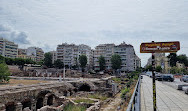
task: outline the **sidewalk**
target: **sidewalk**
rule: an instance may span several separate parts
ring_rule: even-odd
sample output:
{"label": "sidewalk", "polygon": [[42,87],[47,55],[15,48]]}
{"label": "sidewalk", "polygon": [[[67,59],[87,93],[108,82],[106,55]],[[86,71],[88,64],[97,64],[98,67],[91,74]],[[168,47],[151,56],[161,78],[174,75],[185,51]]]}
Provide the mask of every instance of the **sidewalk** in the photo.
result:
{"label": "sidewalk", "polygon": [[[184,93],[173,88],[158,81],[156,81],[156,85],[157,99],[157,111],[188,111],[188,95],[184,94]],[[152,88],[152,79],[147,76],[143,76],[143,77],[141,85],[141,111],[153,111],[153,102],[152,98],[153,93]]]}

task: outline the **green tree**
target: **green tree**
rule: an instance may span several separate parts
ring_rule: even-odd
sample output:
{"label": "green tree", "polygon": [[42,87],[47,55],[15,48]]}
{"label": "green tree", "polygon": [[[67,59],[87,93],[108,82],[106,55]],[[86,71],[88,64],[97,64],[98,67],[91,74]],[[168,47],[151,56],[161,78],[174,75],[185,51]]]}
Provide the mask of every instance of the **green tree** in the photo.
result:
{"label": "green tree", "polygon": [[34,64],[35,62],[33,60],[29,59],[25,59],[25,63],[28,64]]}
{"label": "green tree", "polygon": [[82,72],[84,72],[84,68],[86,67],[87,61],[87,56],[85,55],[81,55],[79,58],[80,67],[82,68]]}
{"label": "green tree", "polygon": [[53,66],[52,61],[52,54],[48,52],[49,53],[45,53],[44,58],[45,56],[44,61],[44,65],[46,65],[48,67],[52,67]]}
{"label": "green tree", "polygon": [[14,64],[19,66],[20,70],[23,70],[25,62],[25,59],[21,58],[15,58],[14,60]]}
{"label": "green tree", "polygon": [[147,70],[152,71],[152,65],[150,65],[146,66],[146,69],[144,70],[149,71]]}
{"label": "green tree", "polygon": [[57,59],[58,60],[54,61],[54,66],[55,68],[59,68],[60,69],[64,67],[63,61],[62,63],[61,60]]}
{"label": "green tree", "polygon": [[101,71],[105,69],[105,58],[101,55],[99,58],[99,63],[100,69]]}
{"label": "green tree", "polygon": [[5,62],[5,58],[4,57],[0,55],[0,63],[4,63]]}
{"label": "green tree", "polygon": [[112,68],[116,71],[118,69],[122,68],[121,67],[122,62],[121,59],[120,55],[116,54],[114,54],[114,56],[113,54],[111,58]]}
{"label": "green tree", "polygon": [[9,79],[10,73],[8,67],[5,63],[1,63],[0,66],[0,82],[8,82],[10,78]]}
{"label": "green tree", "polygon": [[5,61],[7,65],[13,65],[14,63],[14,59],[12,58],[7,58],[6,56]]}
{"label": "green tree", "polygon": [[172,74],[176,74],[179,73],[179,69],[178,68],[174,66],[175,67],[171,67],[170,70],[171,75]]}
{"label": "green tree", "polygon": [[171,67],[176,66],[176,63],[178,59],[177,58],[177,54],[175,53],[171,53],[166,57],[168,57],[170,61],[170,65]]}
{"label": "green tree", "polygon": [[177,61],[178,59],[179,63],[182,63],[186,66],[188,66],[188,59],[186,55],[184,54],[180,54],[182,55],[177,56]]}
{"label": "green tree", "polygon": [[44,65],[44,60],[42,60],[36,63],[38,65]]}
{"label": "green tree", "polygon": [[161,66],[157,66],[156,68],[156,72],[162,72],[162,70]]}

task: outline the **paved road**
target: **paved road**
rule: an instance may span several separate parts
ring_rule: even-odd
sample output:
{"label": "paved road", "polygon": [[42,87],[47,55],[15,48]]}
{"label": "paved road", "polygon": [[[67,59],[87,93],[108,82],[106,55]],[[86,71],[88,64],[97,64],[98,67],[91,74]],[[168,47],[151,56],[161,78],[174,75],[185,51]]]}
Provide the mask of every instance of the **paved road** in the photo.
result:
{"label": "paved road", "polygon": [[[157,81],[156,82],[157,100],[157,110],[160,111],[188,111],[188,95],[184,94],[184,92],[176,90],[176,89],[165,84],[161,82]],[[151,111],[153,110],[152,93],[153,95],[152,88],[152,79],[146,76],[143,76],[143,79],[141,85],[141,111]]]}
{"label": "paved road", "polygon": [[163,84],[165,84],[174,88],[177,89],[177,86],[180,85],[188,85],[188,83],[186,82],[179,81],[181,80],[179,78],[175,78],[174,82],[167,82],[163,81]]}

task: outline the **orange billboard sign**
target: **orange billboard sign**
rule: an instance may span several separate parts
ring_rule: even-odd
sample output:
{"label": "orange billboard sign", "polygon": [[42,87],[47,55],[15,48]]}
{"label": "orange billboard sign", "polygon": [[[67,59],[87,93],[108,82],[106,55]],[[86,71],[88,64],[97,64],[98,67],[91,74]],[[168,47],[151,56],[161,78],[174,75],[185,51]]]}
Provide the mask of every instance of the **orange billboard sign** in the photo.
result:
{"label": "orange billboard sign", "polygon": [[178,41],[175,41],[171,42],[157,42],[143,43],[140,45],[140,53],[166,53],[164,52],[169,53],[178,52],[176,51],[180,50],[180,42]]}

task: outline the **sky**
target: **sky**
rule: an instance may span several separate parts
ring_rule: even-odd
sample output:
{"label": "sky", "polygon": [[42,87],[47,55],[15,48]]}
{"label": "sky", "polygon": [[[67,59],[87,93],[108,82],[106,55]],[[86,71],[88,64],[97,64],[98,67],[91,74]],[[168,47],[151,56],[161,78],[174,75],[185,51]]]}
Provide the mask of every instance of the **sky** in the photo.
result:
{"label": "sky", "polygon": [[66,43],[85,44],[90,46],[94,49],[96,45],[107,43],[114,43],[118,45],[124,41],[128,44],[133,44],[136,54],[141,58],[143,67],[147,63],[147,59],[152,55],[150,54],[140,54],[139,47],[142,42],[149,42],[154,41],[158,42],[169,41],[180,41],[181,49],[178,54],[188,54],[188,0],[0,0],[0,36],[12,41],[18,44],[20,48],[26,48],[30,46],[34,46],[41,47],[45,52],[55,50],[58,44]]}

